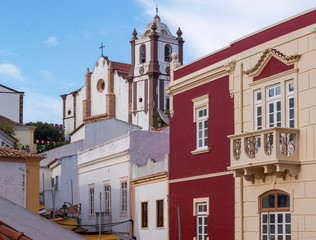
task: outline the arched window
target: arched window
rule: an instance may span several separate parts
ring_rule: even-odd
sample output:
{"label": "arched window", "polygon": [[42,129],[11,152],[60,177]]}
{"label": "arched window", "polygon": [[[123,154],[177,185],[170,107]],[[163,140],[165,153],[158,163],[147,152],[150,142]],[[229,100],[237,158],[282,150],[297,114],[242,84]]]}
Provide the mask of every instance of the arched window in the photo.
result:
{"label": "arched window", "polygon": [[170,62],[171,60],[171,56],[172,50],[171,46],[167,44],[166,46],[165,44],[165,60],[166,62]]}
{"label": "arched window", "polygon": [[273,190],[267,192],[263,194],[259,197],[260,202],[261,224],[261,240],[266,240],[273,239],[277,240],[279,239],[286,240],[291,239],[291,224],[290,201],[290,195],[285,192],[278,190]]}
{"label": "arched window", "polygon": [[145,44],[142,44],[140,47],[140,63],[145,63],[146,61],[146,48]]}

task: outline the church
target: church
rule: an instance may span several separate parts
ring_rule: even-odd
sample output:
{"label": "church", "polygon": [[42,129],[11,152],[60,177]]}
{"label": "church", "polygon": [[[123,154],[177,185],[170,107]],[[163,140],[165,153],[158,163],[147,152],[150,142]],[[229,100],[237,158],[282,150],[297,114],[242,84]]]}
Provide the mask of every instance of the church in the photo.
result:
{"label": "church", "polygon": [[159,109],[163,112],[169,108],[169,98],[164,88],[169,85],[169,67],[172,52],[178,53],[179,61],[183,62],[183,43],[182,32],[180,29],[176,32],[177,36],[172,35],[167,25],[161,22],[160,18],[157,13],[152,22],[147,25],[142,35],[139,36],[135,28],[132,34],[131,45],[131,64],[127,64],[118,62],[111,61],[108,57],[102,56],[96,62],[92,73],[88,67],[85,77],[85,83],[83,87],[68,94],[61,95],[63,102],[63,122],[66,139],[73,141],[84,139],[85,124],[91,122],[98,121],[103,119],[114,118],[139,126],[144,130],[150,130],[153,125],[153,116]]}

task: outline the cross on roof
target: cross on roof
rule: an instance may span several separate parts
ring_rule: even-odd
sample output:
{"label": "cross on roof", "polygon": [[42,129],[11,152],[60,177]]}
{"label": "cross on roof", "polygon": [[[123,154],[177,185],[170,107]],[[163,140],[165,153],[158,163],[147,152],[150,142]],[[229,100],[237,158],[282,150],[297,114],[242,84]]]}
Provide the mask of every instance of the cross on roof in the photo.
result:
{"label": "cross on roof", "polygon": [[103,42],[101,42],[101,46],[98,48],[101,49],[101,56],[103,56],[103,49],[105,46],[104,47]]}

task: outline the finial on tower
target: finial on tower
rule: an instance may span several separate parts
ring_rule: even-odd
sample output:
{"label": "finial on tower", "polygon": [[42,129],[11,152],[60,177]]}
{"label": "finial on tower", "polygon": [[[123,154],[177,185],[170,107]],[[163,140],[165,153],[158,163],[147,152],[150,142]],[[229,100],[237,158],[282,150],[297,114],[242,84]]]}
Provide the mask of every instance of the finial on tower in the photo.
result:
{"label": "finial on tower", "polygon": [[132,33],[133,37],[132,40],[136,40],[137,38],[137,34],[138,34],[135,28],[134,29]]}
{"label": "finial on tower", "polygon": [[158,16],[158,5],[156,3],[156,16]]}

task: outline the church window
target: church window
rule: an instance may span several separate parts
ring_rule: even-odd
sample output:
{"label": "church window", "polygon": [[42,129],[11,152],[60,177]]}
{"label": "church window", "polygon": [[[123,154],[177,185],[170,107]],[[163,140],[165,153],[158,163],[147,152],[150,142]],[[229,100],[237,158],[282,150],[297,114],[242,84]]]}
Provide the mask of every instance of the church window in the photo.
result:
{"label": "church window", "polygon": [[139,98],[139,102],[142,102],[144,100],[141,98]]}
{"label": "church window", "polygon": [[71,110],[68,110],[68,115],[71,115]]}
{"label": "church window", "polygon": [[104,91],[105,87],[105,81],[103,79],[99,79],[97,83],[97,89],[99,93],[102,93]]}
{"label": "church window", "polygon": [[272,190],[260,196],[260,202],[261,224],[261,240],[276,239],[291,239],[291,224],[290,201],[290,195],[282,191],[278,190]]}
{"label": "church window", "polygon": [[165,60],[166,62],[170,62],[171,60],[171,56],[172,50],[171,46],[167,44],[166,46],[165,44]]}
{"label": "church window", "polygon": [[140,63],[145,63],[146,61],[146,48],[145,44],[142,44],[140,47]]}

